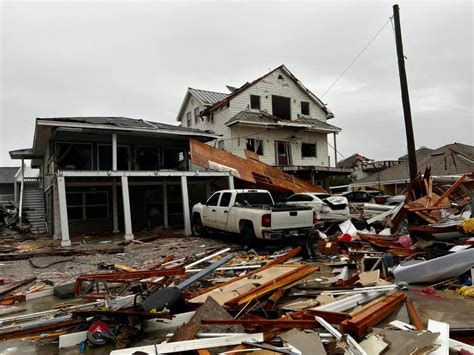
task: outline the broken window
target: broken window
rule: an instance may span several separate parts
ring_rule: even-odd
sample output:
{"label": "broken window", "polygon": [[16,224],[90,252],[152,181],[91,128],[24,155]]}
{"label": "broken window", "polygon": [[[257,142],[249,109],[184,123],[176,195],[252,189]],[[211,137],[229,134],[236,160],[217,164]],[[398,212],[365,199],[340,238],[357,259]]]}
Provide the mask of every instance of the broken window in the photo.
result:
{"label": "broken window", "polygon": [[310,106],[309,102],[301,101],[301,114],[310,116]]}
{"label": "broken window", "polygon": [[224,140],[219,140],[217,144],[217,147],[220,149],[224,149]]}
{"label": "broken window", "polygon": [[198,123],[199,113],[199,107],[196,107],[194,110],[194,121],[196,125]]}
{"label": "broken window", "polygon": [[315,157],[317,156],[316,145],[317,144],[311,143],[302,143],[302,156],[303,158],[310,157]]}
{"label": "broken window", "polygon": [[160,148],[152,146],[135,146],[135,156],[136,170],[160,170]]}
{"label": "broken window", "polygon": [[92,145],[89,143],[56,143],[55,157],[57,168],[60,170],[92,170]]}
{"label": "broken window", "polygon": [[254,152],[258,155],[264,155],[263,142],[263,140],[259,139],[247,138],[246,143],[246,149],[250,151]]}
{"label": "broken window", "polygon": [[[112,170],[112,145],[98,145],[98,154],[97,158],[98,164],[98,170]],[[117,146],[117,170],[129,170],[129,148],[125,146]]]}
{"label": "broken window", "polygon": [[260,96],[256,95],[250,95],[250,108],[253,109],[257,109],[259,110],[261,108],[260,103]]}
{"label": "broken window", "polygon": [[165,169],[182,170],[186,170],[185,153],[184,148],[164,148],[163,164],[163,168]]}
{"label": "broken window", "polygon": [[108,191],[89,191],[87,192],[71,192],[67,193],[67,202],[68,220],[86,220],[107,219],[109,218],[108,195]]}
{"label": "broken window", "polygon": [[272,111],[273,115],[281,119],[290,120],[291,118],[291,100],[290,98],[272,95]]}
{"label": "broken window", "polygon": [[191,127],[191,122],[192,124],[191,117],[191,112],[187,112],[186,116],[187,120],[187,127]]}

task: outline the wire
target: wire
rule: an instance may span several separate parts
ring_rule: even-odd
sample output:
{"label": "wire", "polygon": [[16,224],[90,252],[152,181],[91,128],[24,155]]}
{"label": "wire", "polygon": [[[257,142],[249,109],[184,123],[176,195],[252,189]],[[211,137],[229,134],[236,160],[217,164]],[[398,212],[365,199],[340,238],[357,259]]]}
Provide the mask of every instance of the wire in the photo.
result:
{"label": "wire", "polygon": [[321,96],[322,99],[332,88],[355,63],[359,58],[368,48],[375,40],[391,20],[392,18],[391,16],[384,25],[377,31],[375,35],[363,48],[352,61],[342,72],[337,78],[328,88]]}

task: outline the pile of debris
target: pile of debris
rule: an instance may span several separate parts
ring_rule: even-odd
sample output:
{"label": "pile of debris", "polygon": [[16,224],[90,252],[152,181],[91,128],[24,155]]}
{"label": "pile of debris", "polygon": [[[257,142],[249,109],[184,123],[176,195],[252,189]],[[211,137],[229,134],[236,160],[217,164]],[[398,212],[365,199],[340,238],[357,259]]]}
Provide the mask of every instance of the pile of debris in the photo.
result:
{"label": "pile of debris", "polygon": [[[159,254],[139,267],[107,262],[95,264],[96,270],[81,274],[69,283],[54,287],[33,277],[0,285],[0,338],[6,342],[25,341],[46,343],[61,348],[77,347],[83,353],[100,349],[110,350],[112,354],[148,354],[192,352],[200,354],[234,353],[278,354],[474,354],[474,331],[472,314],[474,298],[473,276],[474,272],[474,221],[471,214],[472,175],[466,175],[455,181],[447,189],[433,183],[428,171],[413,180],[404,202],[394,208],[386,209],[365,219],[359,216],[345,221],[325,221],[311,238],[298,246],[268,251],[244,250],[240,247],[206,247],[205,251],[188,256]],[[449,299],[471,323],[453,326],[438,312],[436,317],[426,316],[425,306],[432,301],[438,309]],[[40,312],[21,314],[18,304],[53,294],[63,302]],[[154,238],[145,238],[134,243],[156,251],[145,245]],[[3,252],[4,261],[9,253]]]}

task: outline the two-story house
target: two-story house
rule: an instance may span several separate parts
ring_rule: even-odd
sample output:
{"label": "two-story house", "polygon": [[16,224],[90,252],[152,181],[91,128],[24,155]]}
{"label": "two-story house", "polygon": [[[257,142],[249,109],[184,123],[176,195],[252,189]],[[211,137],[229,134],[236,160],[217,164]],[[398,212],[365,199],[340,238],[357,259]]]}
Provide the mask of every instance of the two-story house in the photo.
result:
{"label": "two-story house", "polygon": [[227,172],[198,171],[190,169],[189,154],[189,138],[204,142],[217,139],[215,135],[195,129],[124,117],[62,117],[58,118],[36,118],[32,148],[10,151],[11,158],[24,160],[31,160],[31,167],[40,169],[39,178],[27,178],[22,175],[19,197],[20,210],[25,210],[28,218],[44,205],[43,222],[36,221],[37,232],[50,232],[60,241],[63,246],[71,245],[70,234],[102,232],[123,232],[126,239],[132,239],[134,231],[158,226],[169,227],[184,227],[185,234],[190,234],[190,206],[207,198],[212,190],[211,181],[233,188],[233,177]]}
{"label": "two-story house", "polygon": [[301,83],[283,64],[282,65],[253,81],[238,88],[229,87],[229,94],[189,88],[178,112],[177,119],[182,127],[195,128],[217,134],[219,139],[210,143],[239,156],[244,156],[244,148],[257,153],[260,160],[268,164],[280,167],[284,171],[291,172],[315,184],[322,184],[322,180],[329,174],[340,173],[341,169],[331,168],[328,147],[328,134],[333,134],[335,139],[337,133],[341,132],[340,128],[326,122],[334,116],[322,101]]}

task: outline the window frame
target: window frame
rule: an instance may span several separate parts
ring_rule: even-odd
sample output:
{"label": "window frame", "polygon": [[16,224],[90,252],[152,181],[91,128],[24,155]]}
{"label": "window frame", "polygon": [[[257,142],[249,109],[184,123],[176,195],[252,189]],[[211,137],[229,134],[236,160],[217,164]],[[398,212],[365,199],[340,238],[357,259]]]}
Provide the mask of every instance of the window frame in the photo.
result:
{"label": "window frame", "polygon": [[[272,115],[282,120],[290,120],[291,122],[292,116],[292,101],[291,97],[289,97],[278,95],[271,95],[272,103]],[[288,118],[283,118],[276,115],[274,111],[274,99],[278,99],[276,98],[287,99],[284,101],[287,101],[289,105],[289,113]]]}
{"label": "window frame", "polygon": [[90,157],[90,169],[82,170],[83,171],[94,171],[94,148],[92,143],[85,142],[67,141],[63,141],[59,140],[61,141],[54,141],[54,154],[53,154],[55,162],[54,161],[55,168],[59,170],[74,171],[82,171],[78,169],[73,170],[63,169],[59,169],[58,163],[56,161],[56,154],[58,151],[58,144],[66,144],[85,145],[90,147],[91,156]]}
{"label": "window frame", "polygon": [[[67,200],[67,195],[74,194],[80,194],[82,201],[81,205],[71,205],[67,204],[67,208],[75,208],[82,207],[82,219],[76,219],[68,218],[69,221],[89,221],[106,220],[110,219],[109,191],[102,190],[98,191],[93,191],[87,190],[89,191],[72,191],[66,193],[66,202]],[[87,218],[87,207],[106,207],[107,215],[106,217],[94,218]],[[106,204],[92,204],[88,205],[86,197],[87,194],[99,194],[106,194]]]}
{"label": "window frame", "polygon": [[199,107],[195,107],[193,110],[194,120],[195,125],[199,124],[198,123],[199,113]]}
{"label": "window frame", "polygon": [[191,113],[190,111],[186,113],[186,115],[187,127],[191,127],[192,121]]}
{"label": "window frame", "polygon": [[[313,158],[313,159],[318,157],[317,152],[317,145],[318,144],[314,143],[303,142],[301,145],[301,157],[304,159],[309,159]],[[310,145],[314,146],[314,156],[312,155],[305,155],[302,147],[306,145]]]}
{"label": "window frame", "polygon": [[[300,110],[301,114],[306,116],[310,116],[310,102],[308,101],[301,101],[300,106]],[[304,113],[303,110],[303,104],[307,104],[307,113]]]}
{"label": "window frame", "polygon": [[[250,94],[249,101],[250,99],[250,109],[253,110],[261,110],[261,96],[259,95]],[[253,107],[252,104],[252,98],[258,98],[258,107]]]}
{"label": "window frame", "polygon": [[[210,196],[207,200],[206,202],[206,206],[209,206],[216,207],[220,204],[219,203],[221,192],[216,192]],[[213,205],[209,204],[209,201],[215,196],[217,196],[217,200],[215,205]]]}
{"label": "window frame", "polygon": [[[230,192],[223,192],[219,198],[218,207],[229,207],[232,197],[232,193]],[[222,205],[222,202],[225,195],[228,195],[229,197],[227,204],[226,206]]]}
{"label": "window frame", "polygon": [[[255,153],[259,156],[264,156],[265,151],[264,146],[264,141],[263,139],[255,138],[246,138],[245,145],[246,143],[246,149]],[[248,143],[249,141],[253,141],[253,149],[248,149]],[[261,153],[262,154],[258,153],[258,147],[260,146],[261,148]],[[258,142],[262,143],[259,145],[257,143]]]}

